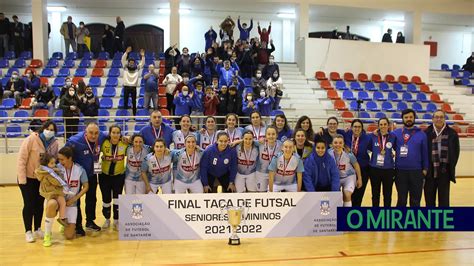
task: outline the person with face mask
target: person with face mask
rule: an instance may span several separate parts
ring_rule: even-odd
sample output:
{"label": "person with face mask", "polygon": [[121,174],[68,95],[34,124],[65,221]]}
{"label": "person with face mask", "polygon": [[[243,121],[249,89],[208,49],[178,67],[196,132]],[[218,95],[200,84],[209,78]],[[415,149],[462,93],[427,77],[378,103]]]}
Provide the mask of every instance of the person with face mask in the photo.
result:
{"label": "person with face mask", "polygon": [[21,104],[22,99],[26,97],[30,94],[30,92],[26,87],[24,80],[20,78],[18,73],[17,71],[13,71],[11,77],[7,83],[5,89],[4,93],[4,97],[7,98],[7,97],[12,98],[14,97],[16,102],[16,107],[20,106]]}
{"label": "person with face mask", "polygon": [[33,71],[29,69],[26,72],[25,76],[23,78],[24,81],[27,89],[30,90],[31,94],[35,94],[38,89],[40,88],[41,82],[40,78],[35,74],[34,69]]}
{"label": "person with face mask", "polygon": [[270,40],[270,47],[272,48],[267,48],[267,43],[265,42],[261,42],[260,46],[256,49],[257,53],[257,56],[256,60],[258,65],[258,69],[262,70],[267,64],[269,64],[270,55],[275,51],[275,47],[273,43],[273,40]]}
{"label": "person with face mask", "polygon": [[85,26],[84,22],[81,21],[79,24],[79,28],[76,33],[78,57],[81,58],[83,57],[84,52],[89,52],[89,50],[86,44],[85,43],[85,37],[90,35],[89,31]]}
{"label": "person with face mask", "polygon": [[256,99],[256,103],[257,109],[263,117],[264,116],[270,116],[271,114],[272,108],[275,102],[274,97],[270,96],[266,94],[265,90],[261,90],[259,95],[260,97]]}
{"label": "person with face mask", "polygon": [[46,121],[38,132],[31,133],[22,143],[18,154],[17,167],[17,174],[18,184],[20,188],[24,203],[23,212],[23,220],[25,228],[25,232],[26,242],[30,243],[35,241],[35,237],[42,240],[44,234],[41,228],[41,222],[43,215],[43,206],[44,198],[39,195],[39,187],[40,183],[33,172],[40,166],[40,159],[42,155],[46,153],[57,159],[58,152],[58,142],[55,137],[57,130],[56,124],[51,121]]}
{"label": "person with face mask", "polygon": [[177,91],[176,91],[173,102],[174,102],[176,110],[175,111],[175,115],[177,116],[188,115],[191,113],[191,109],[193,106],[193,99],[194,95],[191,91],[190,93],[188,86],[183,86],[182,91],[181,93]]}
{"label": "person with face mask", "polygon": [[61,88],[60,95],[59,97],[61,98],[68,93],[70,87],[71,88],[77,89],[77,86],[73,84],[71,78],[67,77],[65,80],[65,83],[63,87]]}
{"label": "person with face mask", "polygon": [[34,115],[37,109],[48,108],[48,116],[52,118],[54,110],[55,104],[56,96],[54,93],[54,91],[45,84],[42,84],[40,89],[36,92],[35,99],[34,97],[31,105],[32,107],[32,115]]}
{"label": "person with face mask", "polygon": [[275,71],[276,71],[279,73],[280,73],[279,66],[275,61],[273,55],[271,55],[270,54],[269,59],[267,66],[266,64],[262,71],[262,77],[266,80],[267,80],[272,77]]}
{"label": "person with face mask", "polygon": [[80,108],[79,107],[81,103],[77,95],[74,87],[69,87],[68,93],[61,97],[59,105],[59,108],[63,110],[63,115],[64,119],[65,129],[66,138],[68,139],[72,136],[78,132],[78,128],[80,112]]}
{"label": "person with face mask", "polygon": [[251,87],[253,88],[253,92],[255,97],[258,97],[260,93],[260,89],[262,88],[266,88],[267,84],[267,80],[263,78],[262,71],[257,69],[255,72],[255,74],[251,81]]}
{"label": "person with face mask", "polygon": [[76,52],[76,39],[77,29],[76,25],[72,22],[72,17],[68,15],[67,21],[63,23],[60,29],[60,32],[64,39],[66,51],[66,55],[70,52],[69,47],[71,46],[73,51]]}
{"label": "person with face mask", "polygon": [[315,144],[315,148],[309,157],[305,160],[304,165],[303,180],[304,186],[306,191],[310,192],[321,191],[339,191],[340,183],[340,175],[334,159],[327,153],[327,149],[325,141],[323,139],[319,139]]}
{"label": "person with face mask", "polygon": [[[92,87],[88,86],[85,89],[85,94],[80,101],[80,109],[82,113],[85,117],[94,117],[98,116],[99,102],[99,101],[98,97],[93,94],[93,90]],[[85,122],[86,124],[93,121],[95,122],[98,119],[92,118],[85,118]]]}
{"label": "person with face mask", "polygon": [[398,194],[397,207],[406,207],[408,194],[410,198],[410,207],[419,207],[422,194],[424,180],[429,168],[428,147],[426,134],[419,128],[415,126],[415,120],[416,114],[414,110],[410,109],[406,109],[402,113],[403,128],[399,128],[393,131],[396,138],[396,166],[397,172],[395,182]]}
{"label": "person with face mask", "polygon": [[142,49],[140,50],[141,60],[139,64],[133,59],[127,59],[128,55],[133,49],[129,46],[126,51],[123,55],[121,59],[123,67],[124,67],[123,78],[124,92],[123,96],[124,102],[124,109],[128,109],[128,101],[130,96],[132,100],[133,115],[135,116],[137,111],[136,101],[137,93],[137,86],[139,85],[140,71],[143,67],[145,63],[145,51]]}
{"label": "person with face mask", "polygon": [[245,99],[243,100],[242,107],[242,111],[243,115],[249,117],[252,112],[257,111],[257,106],[255,100],[254,100],[255,98],[254,94],[252,92],[248,92],[246,95]]}
{"label": "person with face mask", "polygon": [[273,110],[275,110],[279,109],[279,104],[281,99],[283,95],[283,82],[278,70],[275,70],[272,75],[267,81],[266,88],[267,86],[267,94],[273,97],[274,97],[275,101],[273,106]]}

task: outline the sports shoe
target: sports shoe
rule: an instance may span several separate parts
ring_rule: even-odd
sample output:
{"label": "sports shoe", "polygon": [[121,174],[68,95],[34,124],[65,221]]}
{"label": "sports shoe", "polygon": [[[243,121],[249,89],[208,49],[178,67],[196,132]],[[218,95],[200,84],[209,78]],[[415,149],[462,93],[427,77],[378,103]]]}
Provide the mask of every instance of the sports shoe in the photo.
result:
{"label": "sports shoe", "polygon": [[114,220],[113,226],[113,230],[115,231],[119,231],[119,224],[118,220]]}
{"label": "sports shoe", "polygon": [[59,231],[62,235],[64,233],[65,227],[66,226],[60,225]]}
{"label": "sports shoe", "polygon": [[108,229],[110,226],[110,219],[106,219],[102,226],[102,229]]}
{"label": "sports shoe", "polygon": [[86,236],[86,234],[82,226],[78,227],[76,227],[76,236]]}
{"label": "sports shoe", "polygon": [[63,226],[67,226],[68,224],[67,218],[58,218],[57,221]]}
{"label": "sports shoe", "polygon": [[51,233],[47,234],[44,235],[43,244],[44,247],[50,247],[52,245],[51,238]]}
{"label": "sports shoe", "polygon": [[39,229],[35,231],[34,234],[35,235],[37,239],[43,239],[44,237],[44,232],[40,229]]}
{"label": "sports shoe", "polygon": [[31,243],[35,242],[35,239],[33,235],[32,231],[27,231],[25,234],[25,236],[26,242]]}
{"label": "sports shoe", "polygon": [[101,231],[101,228],[92,221],[90,221],[86,223],[86,230],[94,231],[99,232],[97,231]]}

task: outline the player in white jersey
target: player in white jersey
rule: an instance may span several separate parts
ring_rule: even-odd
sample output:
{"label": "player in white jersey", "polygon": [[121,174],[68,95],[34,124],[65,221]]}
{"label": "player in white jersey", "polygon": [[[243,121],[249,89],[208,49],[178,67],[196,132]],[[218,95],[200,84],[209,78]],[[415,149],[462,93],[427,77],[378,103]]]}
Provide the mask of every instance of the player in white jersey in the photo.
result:
{"label": "player in white jersey", "polygon": [[257,183],[256,176],[257,164],[259,156],[259,151],[258,147],[255,143],[254,145],[253,134],[251,131],[245,131],[243,135],[243,142],[237,146],[236,150],[238,162],[237,167],[237,172],[235,182],[236,190],[240,193],[248,191],[249,192],[257,192]]}
{"label": "player in white jersey", "polygon": [[174,131],[172,135],[172,140],[174,145],[174,149],[180,149],[184,148],[184,141],[187,136],[191,134],[195,134],[190,131],[191,125],[191,119],[189,115],[184,115],[180,118],[180,122],[179,122],[181,129],[179,130]]}
{"label": "player in white jersey", "polygon": [[269,176],[268,175],[268,167],[273,157],[279,153],[281,149],[281,142],[277,140],[277,130],[274,126],[270,126],[266,129],[265,136],[265,140],[255,142],[259,147],[259,157],[257,165],[256,179],[257,181],[257,191],[262,192],[266,192],[268,189]]}
{"label": "player in white jersey", "polygon": [[154,152],[151,153],[146,156],[141,168],[142,174],[142,178],[145,183],[147,193],[158,193],[160,186],[163,194],[172,194],[172,181],[171,174],[172,170],[171,163],[171,156],[168,151],[167,153],[165,141],[162,138],[155,140],[153,147]]}
{"label": "player in white jersey", "polygon": [[176,194],[185,193],[188,191],[191,193],[203,193],[203,185],[202,185],[199,173],[200,171],[200,163],[202,155],[202,152],[196,148],[196,139],[194,135],[189,135],[185,141],[185,148],[178,150],[173,150],[171,153],[173,163],[176,168],[174,178],[174,189]]}
{"label": "player in white jersey", "polygon": [[201,129],[200,131],[197,135],[197,144],[198,142],[200,148],[204,150],[205,149],[216,142],[217,131],[216,128],[216,119],[212,116],[208,116],[205,121],[206,128]]}
{"label": "player in white jersey", "polygon": [[127,160],[125,182],[125,194],[146,194],[146,187],[144,182],[141,178],[141,165],[145,158],[149,153],[148,146],[144,146],[144,140],[142,136],[138,134],[136,134],[131,137],[131,141],[132,145],[128,147],[126,155],[127,155]]}
{"label": "player in white jersey", "polygon": [[235,146],[236,145],[236,141],[242,140],[243,128],[237,126],[238,124],[238,117],[235,113],[230,113],[226,115],[226,119],[225,124],[226,128],[224,130],[229,136],[229,140],[231,144],[231,146]]}
{"label": "player in white jersey", "polygon": [[250,116],[251,121],[251,125],[249,125],[244,129],[252,131],[254,135],[254,140],[262,140],[265,138],[266,130],[265,124],[263,122],[260,113],[257,111],[253,111]]}
{"label": "player in white jersey", "polygon": [[294,145],[293,141],[288,139],[283,144],[282,152],[273,158],[268,168],[269,170],[269,192],[279,192],[283,191],[290,192],[300,192],[302,185],[302,173],[304,172],[304,168],[303,163],[299,155],[294,152]]}
{"label": "player in white jersey", "polygon": [[362,185],[361,170],[356,158],[352,153],[346,153],[343,148],[344,148],[344,137],[338,133],[333,139],[332,145],[332,149],[328,150],[329,155],[333,157],[339,170],[340,174],[340,183],[342,187],[343,195],[343,207],[351,207],[352,205],[351,197],[355,187],[360,188]]}

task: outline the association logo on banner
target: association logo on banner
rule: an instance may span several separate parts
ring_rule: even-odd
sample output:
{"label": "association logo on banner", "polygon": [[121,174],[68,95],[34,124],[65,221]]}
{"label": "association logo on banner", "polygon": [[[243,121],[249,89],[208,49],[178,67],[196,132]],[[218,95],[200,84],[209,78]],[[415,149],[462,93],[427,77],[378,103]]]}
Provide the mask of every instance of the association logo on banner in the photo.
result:
{"label": "association logo on banner", "polygon": [[139,220],[143,218],[143,203],[140,201],[133,201],[132,204],[132,212],[131,217],[136,220]]}
{"label": "association logo on banner", "polygon": [[330,214],[330,201],[328,197],[323,197],[323,198],[320,202],[320,211],[321,215],[326,216]]}

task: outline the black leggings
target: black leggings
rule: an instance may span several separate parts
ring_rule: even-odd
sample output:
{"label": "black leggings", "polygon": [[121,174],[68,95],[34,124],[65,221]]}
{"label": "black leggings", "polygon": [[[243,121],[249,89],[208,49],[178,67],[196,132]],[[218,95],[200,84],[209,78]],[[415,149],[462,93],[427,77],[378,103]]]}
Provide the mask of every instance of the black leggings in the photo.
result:
{"label": "black leggings", "polygon": [[31,178],[27,178],[26,184],[19,184],[19,185],[23,199],[24,206],[22,212],[23,219],[25,230],[25,232],[32,230],[32,222],[34,218],[34,225],[33,232],[41,228],[42,216],[43,218],[44,199],[39,193],[40,182],[36,179]]}
{"label": "black leggings", "polygon": [[359,207],[361,206],[366,187],[369,179],[369,168],[368,166],[366,167],[361,167],[362,182],[362,186],[363,187],[359,188],[356,187],[352,195],[352,206],[355,207]]}
{"label": "black leggings", "polygon": [[391,207],[392,193],[392,189],[394,181],[395,173],[395,169],[384,169],[372,167],[370,169],[370,178],[372,193],[372,207],[379,207],[380,203],[380,189],[383,185],[383,197],[384,207]]}
{"label": "black leggings", "polygon": [[220,177],[216,177],[211,175],[208,175],[208,183],[211,188],[213,192],[213,193],[217,193],[217,187],[214,187],[214,184],[216,180],[217,179],[222,187],[222,192],[225,193],[231,192],[227,190],[230,182],[229,177],[229,173],[226,173],[226,174]]}
{"label": "black leggings", "polygon": [[102,213],[106,219],[110,219],[111,215],[111,208],[110,204],[112,203],[112,199],[114,199],[113,208],[113,218],[117,220],[119,218],[118,209],[119,205],[118,204],[118,195],[122,194],[123,188],[124,186],[125,174],[123,174],[112,176],[101,173],[99,176],[99,186],[102,194],[103,204]]}
{"label": "black leggings", "polygon": [[137,99],[136,101],[137,95],[137,89],[136,87],[128,86],[124,86],[124,109],[128,109],[128,105],[129,97],[131,97],[132,101],[132,106],[133,114],[135,117],[137,110]]}

